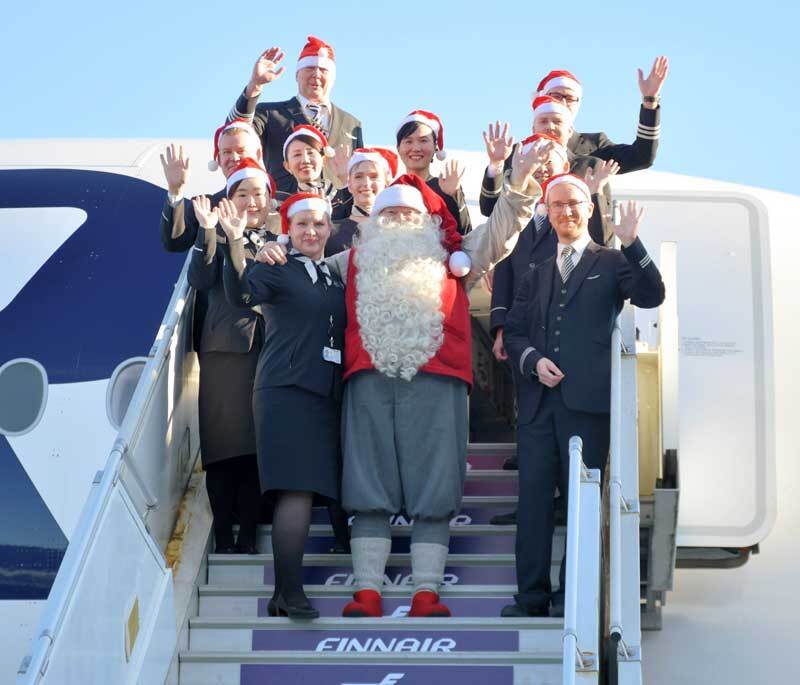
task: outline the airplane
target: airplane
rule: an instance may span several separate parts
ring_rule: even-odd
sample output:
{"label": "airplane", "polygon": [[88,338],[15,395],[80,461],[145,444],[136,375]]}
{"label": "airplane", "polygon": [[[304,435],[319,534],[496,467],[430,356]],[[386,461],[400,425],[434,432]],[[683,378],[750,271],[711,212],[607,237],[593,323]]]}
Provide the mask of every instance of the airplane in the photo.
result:
{"label": "airplane", "polygon": [[[613,179],[615,198],[635,198],[647,205],[642,237],[661,260],[672,260],[679,334],[674,341],[679,367],[675,369],[663,442],[680,444],[680,502],[672,531],[676,570],[646,615],[663,628],[642,635],[642,674],[647,683],[758,682],[792,673],[793,620],[798,607],[794,587],[800,560],[793,534],[800,522],[800,507],[790,490],[800,479],[799,452],[792,439],[800,331],[792,316],[800,279],[792,260],[800,241],[794,229],[800,197],[704,179],[647,171]],[[0,586],[0,682],[28,682],[23,658],[37,655],[37,625],[48,616],[47,600],[74,534],[83,534],[94,491],[108,478],[109,455],[131,421],[125,408],[140,405],[137,383],[147,375],[148,361],[173,333],[170,314],[191,307],[191,294],[180,286],[185,255],[164,252],[158,236],[158,219],[165,193],[158,155],[168,140],[39,140],[5,142],[0,151],[0,224],[7,236],[0,261]],[[142,513],[143,526],[164,553],[196,455],[196,428],[188,415],[165,423],[170,453],[182,455],[166,486],[153,492],[159,467],[123,461],[118,476],[131,482],[128,508]],[[193,159],[188,194],[213,193],[223,186],[222,176],[208,171],[209,141],[181,141]],[[174,343],[169,365],[170,395],[190,405],[193,361],[189,352],[182,368]],[[474,226],[481,223],[476,201],[484,160],[478,152],[452,151],[468,167],[464,182]],[[641,360],[658,347],[663,325],[658,313],[635,312]],[[497,425],[480,415],[499,402],[495,367],[473,401],[472,425]],[[471,294],[473,314],[485,336],[489,295],[484,285]],[[364,682],[395,682],[404,676],[392,670],[364,678]],[[142,624],[124,632],[132,651]],[[187,554],[175,575],[177,589],[189,564]],[[476,352],[487,369],[492,364],[485,345]]]}

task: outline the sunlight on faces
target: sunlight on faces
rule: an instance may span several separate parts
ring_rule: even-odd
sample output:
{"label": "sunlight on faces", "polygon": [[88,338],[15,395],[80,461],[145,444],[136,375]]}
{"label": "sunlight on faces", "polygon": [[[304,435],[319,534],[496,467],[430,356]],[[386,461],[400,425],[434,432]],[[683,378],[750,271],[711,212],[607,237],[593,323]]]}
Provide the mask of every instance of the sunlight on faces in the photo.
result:
{"label": "sunlight on faces", "polygon": [[578,188],[568,183],[561,183],[550,190],[547,201],[548,217],[561,243],[571,243],[580,237],[583,232],[587,230],[589,218],[592,214],[594,206]]}
{"label": "sunlight on faces", "polygon": [[386,187],[388,180],[382,167],[371,161],[363,161],[353,166],[348,176],[348,188],[354,199],[355,204],[365,210],[370,211],[377,195]]}
{"label": "sunlight on faces", "polygon": [[554,112],[538,114],[534,119],[533,126],[533,133],[548,134],[558,139],[562,145],[566,145],[572,133],[573,129],[570,121],[561,114]]}
{"label": "sunlight on faces", "polygon": [[387,207],[380,212],[379,216],[384,224],[393,223],[398,223],[422,226],[425,215],[416,209],[401,206],[395,207]]}
{"label": "sunlight on faces", "polygon": [[416,131],[402,139],[398,146],[398,153],[408,172],[417,174],[424,178],[436,152],[435,137],[433,130],[428,125],[420,124]]}
{"label": "sunlight on faces", "polygon": [[296,79],[300,95],[313,102],[319,102],[327,99],[335,81],[335,73],[328,69],[317,66],[309,66],[298,70],[296,73]]}
{"label": "sunlight on faces", "polygon": [[288,233],[293,247],[306,256],[316,260],[322,258],[326,242],[330,236],[332,227],[327,213],[319,210],[302,210],[291,218]]}
{"label": "sunlight on faces", "polygon": [[247,228],[259,228],[265,223],[270,209],[270,199],[268,194],[265,180],[261,178],[247,178],[239,182],[230,198],[240,215],[245,212],[247,216]]}
{"label": "sunlight on faces", "polygon": [[288,146],[284,167],[298,182],[309,183],[315,182],[322,176],[323,162],[323,157],[321,153],[314,148],[303,141],[295,139]]}
{"label": "sunlight on faces", "polygon": [[234,129],[224,133],[220,138],[219,145],[219,165],[226,179],[231,174],[238,163],[243,158],[248,157],[261,162],[262,156],[261,146],[255,142],[254,137],[246,132],[241,130]]}
{"label": "sunlight on faces", "polygon": [[546,94],[560,102],[569,109],[573,117],[576,115],[580,105],[580,98],[575,91],[570,88],[563,86],[558,86],[547,91]]}
{"label": "sunlight on faces", "polygon": [[548,153],[544,163],[535,167],[532,174],[535,180],[541,185],[550,178],[555,175],[567,172],[569,169],[569,165],[553,148],[551,143],[548,149]]}

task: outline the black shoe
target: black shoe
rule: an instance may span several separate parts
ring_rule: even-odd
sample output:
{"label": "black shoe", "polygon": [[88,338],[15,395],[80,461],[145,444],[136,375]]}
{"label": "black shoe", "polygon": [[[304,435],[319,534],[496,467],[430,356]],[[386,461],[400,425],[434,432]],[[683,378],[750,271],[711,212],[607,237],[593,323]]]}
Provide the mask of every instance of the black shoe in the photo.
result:
{"label": "black shoe", "polygon": [[269,600],[267,607],[268,617],[275,617],[279,616],[279,612],[276,603],[276,598],[274,597]]}
{"label": "black shoe", "polygon": [[296,603],[289,603],[281,596],[277,596],[274,601],[274,607],[278,616],[286,616],[291,619],[301,619],[306,620],[318,618],[320,614],[318,610],[312,606],[307,599],[301,600]]}
{"label": "black shoe", "polygon": [[501,514],[493,516],[490,520],[490,524],[495,525],[503,526],[510,525],[517,525],[517,513],[518,512],[514,511],[506,514]]}
{"label": "black shoe", "polygon": [[501,617],[508,618],[537,617],[544,617],[548,616],[547,607],[529,607],[525,608],[516,603],[505,605],[501,611]]}
{"label": "black shoe", "polygon": [[502,466],[502,470],[518,470],[518,459],[516,455],[506,458]]}
{"label": "black shoe", "polygon": [[218,545],[215,548],[215,554],[234,554],[238,553],[236,546],[232,544],[228,545],[227,544],[222,546]]}
{"label": "black shoe", "polygon": [[236,553],[240,554],[255,555],[259,553],[255,545],[251,543],[242,543],[244,544],[237,543],[236,548]]}
{"label": "black shoe", "polygon": [[555,595],[551,597],[549,616],[555,618],[563,618],[565,613],[564,602],[564,595]]}

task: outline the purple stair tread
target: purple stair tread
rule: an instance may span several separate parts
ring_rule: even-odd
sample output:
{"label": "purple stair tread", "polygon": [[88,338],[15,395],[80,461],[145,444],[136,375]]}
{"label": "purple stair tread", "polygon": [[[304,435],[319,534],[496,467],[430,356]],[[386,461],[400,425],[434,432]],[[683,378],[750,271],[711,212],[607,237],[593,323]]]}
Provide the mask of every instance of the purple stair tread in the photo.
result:
{"label": "purple stair tread", "polygon": [[430,685],[434,683],[441,685],[487,685],[513,685],[514,669],[510,666],[476,666],[448,665],[434,666],[406,665],[399,659],[397,664],[375,666],[345,665],[318,665],[247,664],[241,666],[240,685],[247,685],[348,685]]}

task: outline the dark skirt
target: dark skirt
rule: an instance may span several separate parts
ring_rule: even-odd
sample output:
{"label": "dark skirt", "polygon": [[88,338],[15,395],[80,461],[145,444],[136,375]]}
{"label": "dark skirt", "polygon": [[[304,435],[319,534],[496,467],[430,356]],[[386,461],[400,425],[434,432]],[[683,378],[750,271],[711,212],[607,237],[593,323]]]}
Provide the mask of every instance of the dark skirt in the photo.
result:
{"label": "dark skirt", "polygon": [[295,386],[259,388],[253,392],[253,412],[256,422],[257,452],[261,491],[291,490],[312,492],[329,500],[339,500],[340,463],[340,402],[332,397],[323,397]]}
{"label": "dark skirt", "polygon": [[248,354],[221,352],[208,352],[200,355],[199,408],[199,426],[202,462],[204,466],[227,459],[257,452],[252,407],[252,391],[260,347],[255,344]]}

